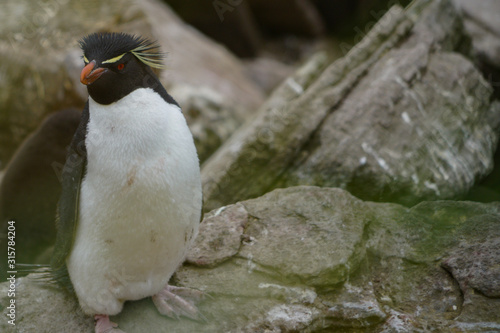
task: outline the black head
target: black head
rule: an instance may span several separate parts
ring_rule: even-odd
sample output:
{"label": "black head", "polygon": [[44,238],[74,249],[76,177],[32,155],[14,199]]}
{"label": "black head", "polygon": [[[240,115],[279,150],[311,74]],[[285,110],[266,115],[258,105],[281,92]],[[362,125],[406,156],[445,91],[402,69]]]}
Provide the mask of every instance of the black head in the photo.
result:
{"label": "black head", "polygon": [[93,100],[101,104],[112,104],[136,89],[143,87],[147,87],[164,90],[151,68],[162,68],[162,60],[164,55],[160,52],[158,43],[141,37],[122,33],[94,33],[85,37],[79,42],[83,53],[83,58],[85,65],[81,73],[81,82],[86,85],[89,93]]}

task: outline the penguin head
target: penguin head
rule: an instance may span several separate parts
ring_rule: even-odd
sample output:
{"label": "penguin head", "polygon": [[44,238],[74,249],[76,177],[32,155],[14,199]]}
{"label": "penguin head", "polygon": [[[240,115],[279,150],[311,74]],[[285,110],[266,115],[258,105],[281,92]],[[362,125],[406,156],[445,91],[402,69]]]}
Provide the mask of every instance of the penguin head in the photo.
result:
{"label": "penguin head", "polygon": [[85,66],[82,71],[80,79],[83,84],[87,85],[88,94],[99,104],[112,104],[136,89],[147,87],[153,88],[161,84],[151,68],[162,68],[162,61],[164,54],[159,51],[159,45],[155,42],[142,37],[121,33],[93,33],[81,39],[80,46],[83,52],[83,58]]}

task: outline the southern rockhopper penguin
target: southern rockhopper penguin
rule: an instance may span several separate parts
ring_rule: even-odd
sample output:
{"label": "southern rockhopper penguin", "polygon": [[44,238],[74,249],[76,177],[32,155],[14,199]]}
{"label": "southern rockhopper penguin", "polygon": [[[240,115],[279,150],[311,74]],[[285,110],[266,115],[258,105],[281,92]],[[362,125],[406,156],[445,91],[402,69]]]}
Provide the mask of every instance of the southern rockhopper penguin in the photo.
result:
{"label": "southern rockhopper penguin", "polygon": [[50,114],[34,132],[29,135],[19,147],[6,167],[0,187],[0,273],[1,281],[5,281],[7,274],[7,238],[1,236],[7,234],[7,221],[14,221],[16,232],[15,246],[17,263],[36,261],[40,263],[45,262],[44,252],[50,253],[56,238],[56,231],[54,223],[57,204],[61,195],[60,173],[65,162],[68,147],[79,123],[82,111],[75,109],[66,109]]}
{"label": "southern rockhopper penguin", "polygon": [[96,332],[120,332],[108,316],[119,314],[126,300],[136,300],[151,296],[160,313],[174,317],[184,315],[196,319],[201,316],[192,302],[203,295],[195,290],[168,286],[167,282],[184,259],[190,246],[197,234],[202,208],[202,195],[199,163],[192,136],[179,106],[163,87],[151,68],[161,68],[162,54],[157,43],[147,39],[122,33],[94,33],[83,38],[80,43],[83,53],[84,68],[81,73],[81,82],[87,86],[89,97],[78,128],[73,139],[63,172],[63,182],[57,222],[58,233],[50,270],[53,278],[75,292],[82,310],[95,318]]}

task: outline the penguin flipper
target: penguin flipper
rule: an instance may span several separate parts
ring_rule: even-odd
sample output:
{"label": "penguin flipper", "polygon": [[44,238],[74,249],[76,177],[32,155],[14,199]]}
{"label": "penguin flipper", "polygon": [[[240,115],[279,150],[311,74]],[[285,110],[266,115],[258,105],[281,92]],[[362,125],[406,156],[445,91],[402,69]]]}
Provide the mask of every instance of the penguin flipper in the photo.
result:
{"label": "penguin flipper", "polygon": [[65,165],[62,172],[62,191],[58,206],[56,221],[57,234],[53,254],[50,265],[50,270],[51,280],[55,281],[72,290],[72,286],[69,277],[66,266],[66,260],[70,253],[74,240],[77,227],[78,219],[80,187],[86,170],[87,158],[87,153],[85,143],[89,118],[89,105],[87,101],[81,117],[80,123],[71,142]]}

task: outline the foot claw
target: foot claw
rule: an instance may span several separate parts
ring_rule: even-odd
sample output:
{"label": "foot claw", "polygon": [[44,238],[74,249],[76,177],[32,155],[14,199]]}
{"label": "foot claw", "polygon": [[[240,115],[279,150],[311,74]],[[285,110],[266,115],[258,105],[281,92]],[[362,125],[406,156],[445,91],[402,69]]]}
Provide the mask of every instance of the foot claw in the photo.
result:
{"label": "foot claw", "polygon": [[179,319],[180,315],[185,316],[194,320],[201,320],[205,321],[207,320],[199,311],[196,307],[195,303],[205,298],[205,294],[200,291],[192,289],[172,286],[167,285],[162,291],[152,297],[154,303],[160,313],[169,317]]}
{"label": "foot claw", "polygon": [[115,328],[119,325],[117,323],[111,322],[108,315],[96,315],[94,316],[95,324],[95,333],[126,333],[122,330]]}

